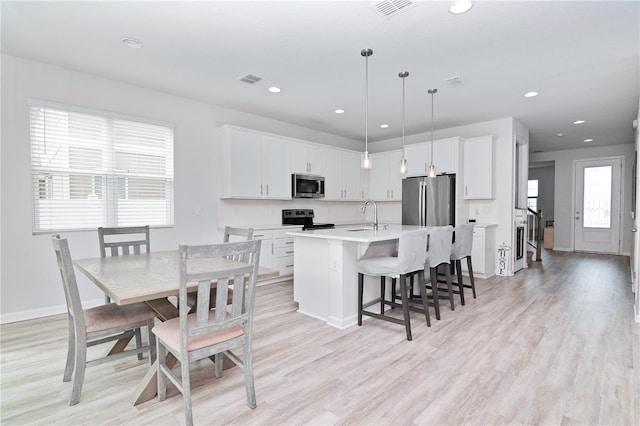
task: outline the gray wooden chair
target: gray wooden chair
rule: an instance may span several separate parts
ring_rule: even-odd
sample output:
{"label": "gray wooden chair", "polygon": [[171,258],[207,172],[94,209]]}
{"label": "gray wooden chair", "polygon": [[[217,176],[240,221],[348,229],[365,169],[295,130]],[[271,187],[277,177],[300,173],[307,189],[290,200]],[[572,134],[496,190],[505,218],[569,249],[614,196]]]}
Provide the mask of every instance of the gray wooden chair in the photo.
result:
{"label": "gray wooden chair", "polygon": [[[98,237],[101,257],[125,255],[142,253],[143,246],[146,253],[150,253],[150,247],[149,226],[129,227],[98,227]],[[105,295],[105,303],[110,303],[109,295]],[[137,238],[131,239],[132,235],[137,235]]]}
{"label": "gray wooden chair", "polygon": [[[180,264],[179,317],[157,325],[153,330],[157,338],[158,354],[158,397],[160,401],[166,399],[166,380],[170,380],[184,396],[186,424],[193,425],[191,402],[190,362],[214,356],[216,377],[221,378],[223,355],[244,370],[248,407],[255,408],[256,402],[252,366],[252,322],[261,240],[198,246],[180,245]],[[174,355],[181,364],[181,379],[166,366],[167,351]],[[197,283],[197,302],[191,310],[187,304],[187,285]],[[216,284],[216,309],[210,309],[211,282]],[[243,357],[239,357],[230,350],[242,347]],[[233,297],[228,301],[231,281],[233,286]]]}
{"label": "gray wooden chair", "polygon": [[[81,391],[83,385],[86,367],[99,364],[133,354],[141,355],[144,351],[149,350],[150,354],[149,358],[151,365],[155,361],[156,353],[156,343],[152,330],[156,313],[145,304],[141,303],[119,306],[113,303],[83,310],[81,303],[74,270],[67,240],[54,235],[52,241],[55,251],[64,289],[68,312],[69,324],[69,337],[67,358],[63,381],[68,382],[73,377],[73,387],[70,400],[70,405],[74,405],[79,402]],[[87,347],[125,338],[129,338],[134,334],[134,330],[146,326],[149,330],[149,346],[142,346],[109,355],[93,360],[87,361]]]}
{"label": "gray wooden chair", "polygon": [[241,228],[226,226],[224,232],[223,242],[231,242],[243,240],[252,240],[253,238],[254,228]]}
{"label": "gray wooden chair", "polygon": [[[425,269],[429,269],[429,277],[426,287],[432,290],[432,294],[428,296],[432,298],[435,310],[436,319],[440,320],[440,310],[439,299],[448,299],[450,302],[451,310],[455,310],[450,267],[450,260],[452,247],[453,233],[453,227],[447,224],[447,226],[428,227],[429,237],[429,244]],[[438,288],[438,279],[437,268],[444,264],[444,268],[446,289]],[[441,291],[447,291],[447,295],[441,294]]]}

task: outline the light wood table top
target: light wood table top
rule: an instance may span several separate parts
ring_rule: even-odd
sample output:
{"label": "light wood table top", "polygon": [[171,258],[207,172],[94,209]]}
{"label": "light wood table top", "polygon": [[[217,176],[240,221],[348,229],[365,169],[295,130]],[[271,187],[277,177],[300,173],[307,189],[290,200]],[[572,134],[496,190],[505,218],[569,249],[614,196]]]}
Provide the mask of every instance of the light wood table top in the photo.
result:
{"label": "light wood table top", "polygon": [[[178,295],[180,274],[179,251],[154,252],[147,254],[141,254],[122,256],[113,256],[75,260],[74,263],[77,268],[102,290],[116,303],[120,305],[149,301]],[[201,264],[189,262],[193,265],[223,270],[232,269],[237,262],[224,259],[208,259],[203,261],[199,260]],[[258,274],[258,280],[264,280],[279,276],[278,270],[260,267]],[[195,282],[192,290],[197,289]]]}

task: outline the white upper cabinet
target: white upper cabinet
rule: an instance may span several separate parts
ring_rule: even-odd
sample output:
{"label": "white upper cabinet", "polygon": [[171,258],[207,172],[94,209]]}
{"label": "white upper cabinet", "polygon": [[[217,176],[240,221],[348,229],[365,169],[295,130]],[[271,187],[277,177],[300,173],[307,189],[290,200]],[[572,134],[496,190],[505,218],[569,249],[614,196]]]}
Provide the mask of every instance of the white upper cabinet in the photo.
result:
{"label": "white upper cabinet", "polygon": [[227,198],[258,198],[291,199],[290,180],[290,161],[291,149],[289,140],[248,130],[236,128],[231,126],[225,126],[220,129],[223,136],[222,187],[222,197]]}
{"label": "white upper cabinet", "polygon": [[371,154],[372,166],[369,172],[370,180],[370,197],[377,201],[388,201],[401,200],[402,196],[402,175],[400,172],[400,162],[402,158],[402,150],[394,150],[380,153]]}
{"label": "white upper cabinet", "polygon": [[[459,147],[460,139],[458,136],[453,138],[442,139],[433,141],[433,150],[434,164],[438,174],[454,174],[458,172]],[[406,157],[408,166],[407,176],[425,175],[428,171],[428,167],[431,162],[431,142],[423,142],[425,143],[411,144],[405,146]]]}
{"label": "white upper cabinet", "polygon": [[323,153],[323,148],[313,144],[301,142],[293,142],[291,169],[292,173],[303,173],[319,175],[323,175],[322,159]]}
{"label": "white upper cabinet", "polygon": [[363,196],[361,185],[360,153],[338,149],[326,148],[323,152],[322,162],[323,166],[325,181],[325,200],[361,200]]}
{"label": "white upper cabinet", "polygon": [[493,159],[493,135],[464,139],[463,149],[464,187],[464,199],[490,199],[494,198],[493,187],[494,186],[493,179],[494,168]]}

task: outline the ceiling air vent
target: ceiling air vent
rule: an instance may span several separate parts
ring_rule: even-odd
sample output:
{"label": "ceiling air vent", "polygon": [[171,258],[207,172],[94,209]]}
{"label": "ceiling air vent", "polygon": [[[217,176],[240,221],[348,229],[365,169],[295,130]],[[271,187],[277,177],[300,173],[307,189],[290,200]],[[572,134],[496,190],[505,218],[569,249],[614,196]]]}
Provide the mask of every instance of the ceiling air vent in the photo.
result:
{"label": "ceiling air vent", "polygon": [[371,7],[381,16],[385,19],[388,19],[405,10],[415,5],[411,0],[382,0],[372,4]]}
{"label": "ceiling air vent", "polygon": [[239,78],[239,80],[249,84],[254,84],[262,79],[262,78],[251,74],[247,74]]}
{"label": "ceiling air vent", "polygon": [[455,76],[445,79],[445,82],[452,85],[462,85],[463,83],[463,79],[462,81],[461,76],[457,75],[458,76]]}

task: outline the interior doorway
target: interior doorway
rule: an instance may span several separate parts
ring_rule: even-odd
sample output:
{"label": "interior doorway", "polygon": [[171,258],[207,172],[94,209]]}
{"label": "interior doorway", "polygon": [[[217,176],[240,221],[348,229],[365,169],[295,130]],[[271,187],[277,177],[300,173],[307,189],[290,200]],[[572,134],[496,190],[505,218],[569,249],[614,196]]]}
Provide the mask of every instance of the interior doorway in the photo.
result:
{"label": "interior doorway", "polygon": [[575,162],[575,188],[574,247],[575,251],[580,251],[613,254],[620,254],[621,204],[621,174],[622,162],[621,158],[608,158],[606,159],[580,160]]}

